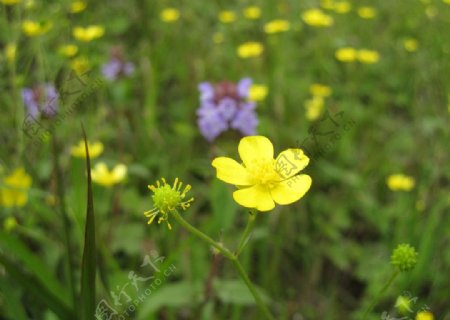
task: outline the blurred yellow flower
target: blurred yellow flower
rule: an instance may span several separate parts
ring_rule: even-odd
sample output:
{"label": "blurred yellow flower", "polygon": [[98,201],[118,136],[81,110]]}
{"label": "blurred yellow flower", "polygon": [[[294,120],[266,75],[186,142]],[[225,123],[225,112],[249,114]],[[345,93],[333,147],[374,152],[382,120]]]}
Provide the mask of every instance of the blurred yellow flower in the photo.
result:
{"label": "blurred yellow flower", "polygon": [[8,43],[5,48],[5,56],[7,60],[7,61],[11,63],[15,61],[17,50],[17,44],[15,43]]}
{"label": "blurred yellow flower", "polygon": [[1,3],[5,5],[13,5],[18,4],[22,1],[20,0],[0,0],[0,4]]}
{"label": "blurred yellow flower", "polygon": [[6,232],[10,232],[14,229],[15,229],[18,224],[17,220],[13,216],[9,216],[4,220],[3,227]]}
{"label": "blurred yellow flower", "polygon": [[358,15],[362,18],[367,19],[371,19],[375,17],[376,16],[376,12],[375,8],[367,6],[363,6],[365,7],[359,7],[357,11]]}
{"label": "blurred yellow flower", "polygon": [[351,62],[355,61],[357,56],[357,52],[354,48],[350,47],[344,47],[339,49],[335,52],[335,56],[337,59],[338,60],[342,62]]}
{"label": "blurred yellow flower", "polygon": [[406,175],[400,174],[392,174],[387,178],[386,182],[388,187],[393,191],[409,191],[413,189],[415,185],[415,181],[414,178]]}
{"label": "blurred yellow flower", "polygon": [[416,314],[416,320],[434,320],[434,316],[431,312],[427,311],[421,311]]}
{"label": "blurred yellow flower", "polygon": [[51,22],[41,23],[35,22],[31,20],[26,20],[22,22],[22,29],[25,34],[30,37],[33,37],[41,35],[47,32],[52,28],[52,24]]}
{"label": "blurred yellow flower", "polygon": [[253,84],[250,88],[249,91],[249,95],[248,99],[251,101],[261,101],[265,99],[268,93],[268,89],[266,85],[257,84]]}
{"label": "blurred yellow flower", "polygon": [[76,75],[80,75],[84,73],[89,70],[91,66],[89,61],[86,57],[82,56],[80,57],[78,57],[70,61],[70,68],[75,71]]}
{"label": "blurred yellow flower", "polygon": [[316,120],[321,116],[324,109],[324,101],[323,97],[319,96],[313,96],[313,98],[308,100],[305,102],[306,114],[306,118],[311,121],[315,121]]}
{"label": "blurred yellow flower", "polygon": [[332,92],[332,89],[328,86],[317,83],[313,84],[309,87],[310,92],[313,96],[326,97],[330,96]]}
{"label": "blurred yellow flower", "polygon": [[67,44],[69,45],[64,45],[60,47],[59,48],[58,52],[63,55],[67,57],[72,57],[76,55],[78,51],[78,47],[77,46],[72,44]]}
{"label": "blurred yellow flower", "polygon": [[344,14],[349,12],[351,10],[351,6],[349,2],[345,1],[339,1],[341,2],[336,2],[334,5],[334,11],[340,14]]}
{"label": "blurred yellow flower", "polygon": [[311,26],[318,27],[326,27],[331,26],[334,22],[333,18],[330,16],[324,13],[322,10],[318,9],[310,9],[304,12],[303,12],[301,16],[305,23]]}
{"label": "blurred yellow flower", "polygon": [[217,32],[213,34],[213,42],[217,44],[219,44],[223,42],[224,41],[224,37],[222,33],[218,32]]}
{"label": "blurred yellow flower", "polygon": [[250,6],[245,8],[244,7],[243,13],[244,17],[248,19],[253,20],[260,18],[261,14],[261,10],[259,7],[255,6]]}
{"label": "blurred yellow flower", "polygon": [[90,25],[92,26],[84,27],[75,27],[73,30],[73,35],[77,40],[85,42],[89,42],[93,40],[97,39],[103,36],[105,32],[105,30],[103,26],[97,25]]}
{"label": "blurred yellow flower", "polygon": [[273,34],[287,31],[290,29],[290,25],[289,21],[280,19],[278,19],[269,22],[265,24],[264,29],[264,31],[268,34]]}
{"label": "blurred yellow flower", "polygon": [[174,8],[165,8],[160,14],[160,19],[165,22],[170,23],[174,22],[178,20],[180,16],[180,11]]}
{"label": "blurred yellow flower", "polygon": [[450,0],[442,0],[443,2],[450,5]]}
{"label": "blurred yellow flower", "polygon": [[25,172],[24,168],[17,168],[9,175],[3,178],[3,180],[0,184],[0,204],[4,207],[14,207],[12,206],[23,207],[27,203],[28,199],[28,190],[32,184],[32,180],[30,176]]}
{"label": "blurred yellow flower", "polygon": [[237,53],[239,57],[243,58],[247,58],[256,57],[260,56],[264,50],[264,49],[263,45],[259,42],[248,42],[241,44],[237,49]]}
{"label": "blurred yellow flower", "polygon": [[[99,156],[103,151],[104,147],[102,143],[100,142],[94,142],[92,143],[88,141],[89,154],[91,159],[93,159]],[[71,155],[75,157],[86,158],[85,145],[84,141],[82,139],[78,144],[72,147],[71,148]]]}
{"label": "blurred yellow flower", "polygon": [[320,5],[321,7],[325,9],[332,10],[334,9],[334,0],[321,0]]}
{"label": "blurred yellow flower", "polygon": [[358,50],[357,55],[358,60],[363,63],[368,64],[373,64],[378,62],[380,58],[379,54],[378,52],[373,50],[361,49],[362,50]]}
{"label": "blurred yellow flower", "polygon": [[260,211],[267,211],[271,210],[275,207],[275,203],[282,205],[290,204],[297,201],[304,196],[311,186],[312,180],[310,176],[304,174],[296,175],[309,164],[309,159],[301,149],[288,149],[280,153],[276,159],[274,159],[274,149],[270,140],[263,136],[248,136],[241,139],[238,148],[239,154],[244,164],[239,163],[233,159],[226,157],[220,157],[216,158],[212,161],[212,165],[216,170],[217,178],[227,183],[237,186],[240,189],[233,193],[233,197],[236,202],[242,206],[249,208],[254,208]]}
{"label": "blurred yellow flower", "polygon": [[233,11],[228,10],[224,10],[224,11],[219,12],[219,21],[223,23],[231,23],[235,21],[236,19],[236,13]]}
{"label": "blurred yellow flower", "polygon": [[71,3],[70,8],[70,12],[73,13],[77,13],[81,12],[86,9],[87,5],[88,4],[84,1],[75,1]]}
{"label": "blurred yellow flower", "polygon": [[414,52],[417,51],[419,44],[417,40],[412,38],[411,38],[404,39],[403,44],[403,45],[406,51],[410,52]]}
{"label": "blurred yellow flower", "polygon": [[103,186],[108,187],[112,186],[121,182],[126,178],[127,172],[127,167],[123,164],[119,164],[114,167],[112,171],[110,171],[105,163],[101,162],[96,164],[94,168],[91,171],[92,181],[98,184]]}

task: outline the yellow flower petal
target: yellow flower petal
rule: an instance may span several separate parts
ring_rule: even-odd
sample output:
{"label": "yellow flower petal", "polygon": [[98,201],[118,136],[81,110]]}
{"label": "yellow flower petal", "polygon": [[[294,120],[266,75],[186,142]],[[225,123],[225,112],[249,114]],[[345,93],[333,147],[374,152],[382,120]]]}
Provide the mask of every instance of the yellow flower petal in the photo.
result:
{"label": "yellow flower petal", "polygon": [[273,146],[270,140],[263,136],[248,136],[243,138],[242,138],[238,146],[238,150],[240,157],[246,166],[250,165],[256,160],[273,160],[274,151]]}
{"label": "yellow flower petal", "polygon": [[245,207],[251,208],[255,208],[260,211],[267,211],[271,210],[276,206],[271,196],[269,191],[264,187],[260,185],[255,185],[248,188],[238,190],[233,193],[233,197],[236,202]]}
{"label": "yellow flower petal", "polygon": [[307,191],[309,190],[312,183],[311,177],[307,175],[297,175],[276,185],[270,192],[272,197],[275,202],[281,205],[286,205],[297,201],[304,196]]}
{"label": "yellow flower petal", "polygon": [[304,154],[303,150],[299,149],[287,149],[279,154],[277,158],[275,164],[275,169],[280,175],[283,179],[287,179],[292,177],[307,166],[309,162],[309,158]]}
{"label": "yellow flower petal", "polygon": [[124,164],[120,164],[115,166],[112,173],[115,181],[119,181],[123,180],[126,176],[127,172],[127,168]]}
{"label": "yellow flower petal", "polygon": [[217,171],[217,178],[225,182],[236,185],[243,186],[247,186],[252,184],[250,175],[247,171],[243,166],[233,159],[225,157],[218,157],[213,160],[212,165]]}

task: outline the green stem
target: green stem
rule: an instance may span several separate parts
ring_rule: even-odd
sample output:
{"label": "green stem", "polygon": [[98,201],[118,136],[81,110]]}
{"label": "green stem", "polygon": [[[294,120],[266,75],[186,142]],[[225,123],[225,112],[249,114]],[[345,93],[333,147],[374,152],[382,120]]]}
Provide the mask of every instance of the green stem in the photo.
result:
{"label": "green stem", "polygon": [[271,315],[269,310],[264,303],[262,299],[240,263],[237,256],[235,255],[221,244],[216,242],[211,238],[184,220],[176,210],[171,212],[175,219],[179,223],[185,228],[192,233],[206,242],[212,246],[220,252],[233,263],[243,281],[244,281],[254,298],[261,311],[267,319],[272,320],[276,319]]}
{"label": "green stem", "polygon": [[257,212],[253,211],[250,211],[246,227],[242,236],[237,250],[235,254],[237,258],[238,257],[248,242],[251,231],[252,232],[256,218]]}
{"label": "green stem", "polygon": [[367,319],[367,317],[369,313],[373,308],[381,297],[387,290],[391,285],[400,272],[399,270],[396,270],[392,275],[388,282],[386,284],[382,289],[377,295],[374,299],[370,305],[367,309],[365,313],[364,312],[363,320]]}

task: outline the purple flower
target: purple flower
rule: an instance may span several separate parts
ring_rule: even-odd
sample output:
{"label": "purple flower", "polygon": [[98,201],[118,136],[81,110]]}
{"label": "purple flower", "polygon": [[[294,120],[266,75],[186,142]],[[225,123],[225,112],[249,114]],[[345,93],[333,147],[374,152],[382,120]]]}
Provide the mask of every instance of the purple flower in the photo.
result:
{"label": "purple flower", "polygon": [[255,135],[258,122],[257,116],[255,111],[256,103],[247,101],[252,81],[250,78],[243,78],[236,84],[228,81],[224,81],[216,84],[205,82],[200,83],[198,87],[200,94],[200,106],[197,111],[198,121],[199,128],[202,134],[208,141],[212,141],[223,132],[229,129],[234,129],[245,135]]}
{"label": "purple flower", "polygon": [[102,66],[102,73],[105,78],[111,81],[115,81],[120,77],[125,77],[131,75],[134,71],[134,64],[130,62],[125,61],[123,55],[123,51],[120,47],[116,47],[111,49],[111,58],[107,63]]}
{"label": "purple flower", "polygon": [[59,96],[54,86],[50,84],[47,84],[43,86],[36,86],[32,88],[26,88],[22,89],[22,95],[23,101],[27,110],[27,115],[31,116],[32,118],[36,119],[41,116],[50,117],[55,116],[57,112],[58,104],[58,100]]}

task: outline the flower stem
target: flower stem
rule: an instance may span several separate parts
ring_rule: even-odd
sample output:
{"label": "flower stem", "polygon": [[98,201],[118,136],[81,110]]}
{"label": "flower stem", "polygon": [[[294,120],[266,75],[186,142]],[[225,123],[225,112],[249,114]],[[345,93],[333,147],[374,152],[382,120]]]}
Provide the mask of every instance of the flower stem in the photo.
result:
{"label": "flower stem", "polygon": [[369,313],[373,308],[381,297],[387,290],[391,285],[395,279],[398,275],[399,274],[399,270],[396,270],[392,275],[388,282],[385,285],[382,289],[373,300],[372,302],[364,314],[363,319],[364,320],[366,319]]}
{"label": "flower stem", "polygon": [[[229,250],[222,245],[223,244],[218,243],[208,236],[184,220],[176,210],[172,210],[172,214],[175,219],[179,223],[185,228],[192,233],[206,242],[212,246],[220,252],[233,263],[234,266],[237,270],[240,276],[245,283],[252,294],[255,300],[261,311],[265,316],[269,320],[273,320],[275,319],[272,315],[259,294],[256,290],[253,284],[246,273],[238,259],[237,255],[234,254]],[[241,240],[241,242],[245,242],[245,240]],[[246,233],[244,230],[244,237]]]}
{"label": "flower stem", "polygon": [[248,242],[250,234],[253,229],[256,218],[257,212],[253,211],[250,211],[246,227],[242,236],[237,250],[235,254],[237,258],[238,257]]}

